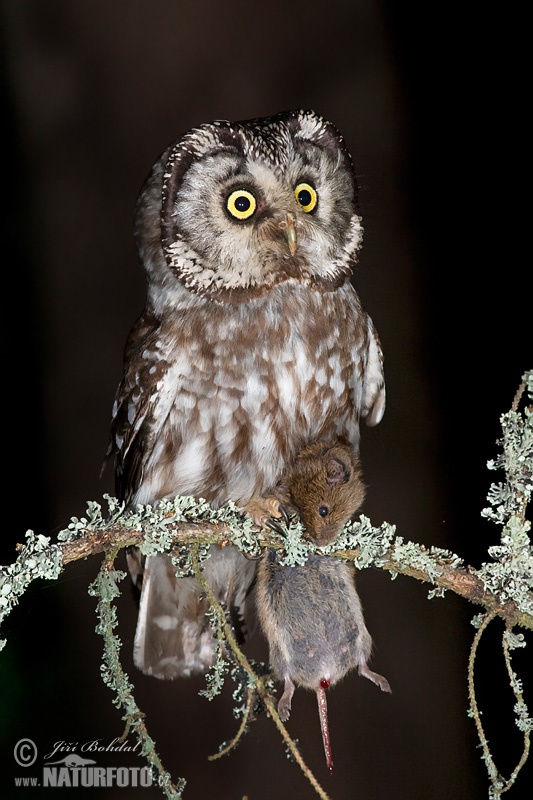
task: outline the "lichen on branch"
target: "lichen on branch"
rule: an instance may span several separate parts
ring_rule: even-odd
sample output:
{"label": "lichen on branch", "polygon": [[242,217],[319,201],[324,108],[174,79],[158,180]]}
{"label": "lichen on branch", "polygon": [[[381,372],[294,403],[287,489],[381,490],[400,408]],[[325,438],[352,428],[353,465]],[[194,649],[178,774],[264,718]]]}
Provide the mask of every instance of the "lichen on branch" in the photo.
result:
{"label": "lichen on branch", "polygon": [[[533,488],[533,370],[524,374],[510,411],[502,415],[501,452],[487,464],[490,470],[503,470],[503,480],[491,484],[482,516],[501,526],[500,540],[487,548],[488,560],[477,568],[466,566],[460,556],[446,550],[408,541],[396,534],[395,526],[385,522],[376,527],[364,515],[347,525],[336,540],[321,550],[306,539],[300,522],[293,518],[282,536],[266,529],[259,530],[232,502],[215,511],[206,501],[185,496],[162,500],[157,504],[125,508],[117,499],[104,495],[106,509],[94,501],[88,503],[85,516],[73,519],[53,543],[50,538],[28,531],[14,563],[0,568],[0,624],[13,609],[35,579],[56,580],[70,562],[103,553],[106,558],[89,592],[98,597],[99,630],[105,641],[102,677],[115,693],[115,704],[124,711],[124,718],[143,740],[143,752],[162,778],[162,787],[169,798],[180,798],[184,782],[174,785],[158,760],[154,745],[144,726],[143,716],[134,702],[132,687],[119,662],[120,643],[113,631],[117,614],[112,604],[122,574],[114,569],[114,558],[121,549],[137,545],[143,554],[170,553],[179,574],[194,573],[202,583],[201,562],[210,545],[235,546],[248,556],[256,557],[267,547],[279,549],[282,564],[303,564],[312,551],[352,561],[358,569],[373,567],[389,571],[393,578],[401,574],[430,584],[429,597],[443,596],[449,590],[483,608],[470,660],[469,677],[471,709],[480,737],[484,736],[476,704],[473,671],[478,639],[488,623],[497,615],[505,621],[503,648],[510,681],[516,700],[517,725],[524,734],[524,751],[511,777],[505,782],[498,774],[486,742],[481,738],[490,781],[490,797],[498,797],[513,784],[528,755],[531,719],[524,701],[521,682],[510,668],[510,649],[525,645],[524,636],[511,631],[516,626],[533,630],[533,550],[530,538],[531,524],[526,515]],[[252,715],[254,697],[260,697],[290,749],[291,745],[267,684],[233,642],[215,599],[210,598],[213,624],[219,643],[218,671],[212,674],[205,695],[217,694],[225,675],[225,648],[229,648],[234,663],[248,677],[240,711],[243,720],[235,738],[220,752],[229,752],[243,734]],[[307,776],[320,796],[327,797],[310,772]],[[296,748],[291,752],[297,763],[300,757]],[[526,392],[530,403],[522,403]]]}

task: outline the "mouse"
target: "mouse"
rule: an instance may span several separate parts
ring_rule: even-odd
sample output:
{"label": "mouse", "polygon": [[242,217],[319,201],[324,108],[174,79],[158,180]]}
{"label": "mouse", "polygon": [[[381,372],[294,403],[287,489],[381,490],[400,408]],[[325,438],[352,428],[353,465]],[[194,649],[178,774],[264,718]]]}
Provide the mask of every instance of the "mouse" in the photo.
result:
{"label": "mouse", "polygon": [[275,489],[275,493],[283,511],[297,511],[303,524],[305,537],[322,547],[333,541],[363,503],[365,491],[360,460],[350,444],[341,438],[324,441],[317,441],[303,448],[289,467],[283,474]]}
{"label": "mouse", "polygon": [[[278,702],[278,712],[283,722],[289,719],[296,685],[316,692],[326,762],[329,770],[334,769],[327,711],[326,691],[353,670],[375,683],[383,692],[391,692],[390,684],[386,678],[370,669],[368,665],[372,649],[372,639],[365,623],[361,602],[356,589],[354,564],[340,559],[316,553],[311,554],[304,565],[286,566],[281,564],[276,549],[269,548],[258,563],[256,590],[257,614],[269,647],[269,661],[275,677],[284,683],[284,691]],[[339,482],[328,483],[328,462],[337,460],[350,468],[350,477],[340,485],[350,484],[350,499],[341,504],[343,513],[335,516],[337,532],[329,531],[327,536],[338,533],[347,505],[353,515],[364,497],[360,462],[352,452],[348,460],[343,442],[330,443],[324,450],[305,448],[302,452],[302,464],[295,469],[294,477],[288,472],[287,486],[291,493],[291,502],[297,501],[302,505],[297,507],[303,520],[308,508],[313,510],[319,496],[320,503],[334,509]],[[304,477],[306,466],[315,463],[327,466],[313,473],[307,483]],[[308,535],[322,537],[322,527],[317,532],[311,515]],[[336,474],[338,467],[331,463],[330,474]]]}
{"label": "mouse", "polygon": [[355,570],[353,565],[332,557],[312,554],[304,565],[282,566],[275,550],[269,548],[258,565],[256,592],[258,617],[269,646],[269,662],[276,678],[284,682],[284,691],[278,702],[278,712],[283,722],[289,719],[296,685],[316,692],[326,762],[329,770],[334,769],[327,711],[326,690],[340,681],[351,670],[357,669],[359,674],[374,682],[383,692],[392,692],[388,680],[368,667],[372,646],[372,640],[365,624],[361,603],[355,585]]}

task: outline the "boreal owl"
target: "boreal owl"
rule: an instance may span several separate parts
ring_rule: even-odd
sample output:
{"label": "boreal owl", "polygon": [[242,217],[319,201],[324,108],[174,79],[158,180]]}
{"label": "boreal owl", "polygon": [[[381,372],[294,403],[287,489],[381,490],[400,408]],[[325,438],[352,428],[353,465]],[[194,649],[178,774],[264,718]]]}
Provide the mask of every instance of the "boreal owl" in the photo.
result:
{"label": "boreal owl", "polygon": [[[351,158],[338,129],[312,111],[297,110],[242,122],[217,121],[192,129],[161,155],[141,191],[135,214],[136,243],[148,278],[146,308],[132,330],[125,349],[124,372],[114,403],[111,440],[118,496],[131,505],[184,494],[206,499],[216,508],[230,499],[263,523],[261,499],[270,495],[285,467],[311,442],[342,436],[358,453],[360,418],[372,425],[381,421],[386,401],[379,338],[350,281],[363,233],[356,203],[356,184]],[[159,555],[145,559],[134,651],[135,663],[143,672],[164,679],[206,670],[213,661],[213,635],[204,615],[208,604],[194,577],[176,578],[169,556]],[[256,567],[233,546],[222,549],[213,546],[205,565],[205,577],[234,620],[242,619]],[[129,561],[134,581],[138,579],[137,560],[131,553]]]}

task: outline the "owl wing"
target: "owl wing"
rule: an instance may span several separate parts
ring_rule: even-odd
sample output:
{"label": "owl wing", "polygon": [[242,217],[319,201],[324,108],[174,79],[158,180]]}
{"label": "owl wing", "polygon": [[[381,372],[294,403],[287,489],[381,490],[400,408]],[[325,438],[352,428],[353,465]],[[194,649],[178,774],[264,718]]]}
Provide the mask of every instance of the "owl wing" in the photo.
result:
{"label": "owl wing", "polygon": [[368,335],[367,360],[363,381],[363,389],[361,414],[368,426],[374,426],[380,422],[384,414],[386,401],[385,384],[383,368],[383,353],[379,337],[371,319],[368,317]]}
{"label": "owl wing", "polygon": [[119,498],[127,503],[136,501],[136,495],[144,479],[145,468],[156,444],[164,429],[164,422],[171,403],[159,390],[163,377],[169,366],[164,350],[164,344],[161,340],[158,321],[147,314],[139,318],[128,339],[124,357],[124,373],[116,394],[112,417],[110,452],[115,458],[115,490]]}
{"label": "owl wing", "polygon": [[[196,581],[190,577],[177,580],[170,557],[162,555],[144,557],[139,548],[131,547],[126,550],[127,565],[140,604],[134,644],[134,664],[146,674],[165,679],[188,675],[210,665],[213,659],[213,636],[205,613],[208,609],[208,603],[199,591]],[[164,352],[164,342],[158,321],[145,314],[140,317],[129,335],[124,354],[124,373],[116,394],[112,417],[111,440],[108,454],[114,456],[116,492],[119,498],[129,504],[134,503],[142,493],[148,463],[158,441],[164,434],[167,403],[161,389],[168,362]],[[154,496],[141,499],[153,502],[160,496],[154,486]]]}
{"label": "owl wing", "polygon": [[[129,337],[125,353],[124,374],[116,396],[112,421],[111,453],[115,456],[116,490],[119,497],[127,503],[154,502],[170,493],[179,494],[180,487],[166,478],[165,458],[160,458],[169,437],[176,453],[182,441],[178,430],[169,428],[168,416],[179,395],[179,389],[167,374],[173,363],[173,354],[178,350],[179,332],[174,330],[172,336],[166,336],[159,323],[147,315],[140,318]],[[144,558],[138,548],[128,548],[127,563],[134,586],[140,591],[138,620],[134,646],[134,664],[146,674],[166,680],[205,671],[213,662],[215,654],[213,633],[206,614],[210,605],[194,577],[177,579],[170,557],[160,554]],[[255,569],[255,562],[248,561],[235,548],[214,548],[206,563],[205,574],[217,597],[224,606],[236,637],[242,642],[245,634],[244,614],[250,606],[247,600]]]}
{"label": "owl wing", "polygon": [[[123,502],[132,503],[143,481],[146,462],[153,450],[157,437],[154,422],[155,410],[158,404],[157,381],[154,376],[160,377],[161,370],[165,367],[165,361],[158,362],[150,343],[156,341],[160,324],[148,316],[142,315],[134,326],[128,338],[124,355],[124,373],[116,393],[112,416],[111,437],[107,458],[114,456],[115,478],[115,492]],[[131,547],[126,550],[127,566],[136,592],[141,592],[145,578],[145,559],[138,548]]]}

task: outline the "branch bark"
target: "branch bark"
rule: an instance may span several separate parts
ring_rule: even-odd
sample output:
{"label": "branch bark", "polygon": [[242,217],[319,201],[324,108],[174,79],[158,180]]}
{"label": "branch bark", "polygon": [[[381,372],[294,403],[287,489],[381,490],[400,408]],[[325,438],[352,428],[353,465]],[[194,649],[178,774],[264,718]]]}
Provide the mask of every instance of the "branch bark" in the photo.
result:
{"label": "branch bark", "polygon": [[[432,556],[432,571],[426,570],[397,560],[393,555],[393,548],[389,548],[379,559],[379,567],[392,573],[404,575],[454,593],[490,612],[494,612],[504,620],[508,626],[516,625],[533,631],[533,616],[519,610],[514,601],[502,602],[498,595],[486,589],[483,582],[475,573],[474,568],[450,566],[447,559]],[[81,529],[79,538],[60,544],[63,565],[93,555],[121,549],[131,546],[141,546],[144,540],[142,532],[115,524],[104,530]],[[230,543],[231,533],[230,526],[224,524],[175,522],[168,526],[168,530],[173,532],[174,545],[195,544],[218,544],[223,547]],[[261,546],[280,548],[280,541],[263,531],[258,537]],[[352,550],[337,550],[330,555],[349,560],[356,559],[360,551],[356,548]],[[416,545],[421,555],[428,556],[428,549],[423,545]]]}

